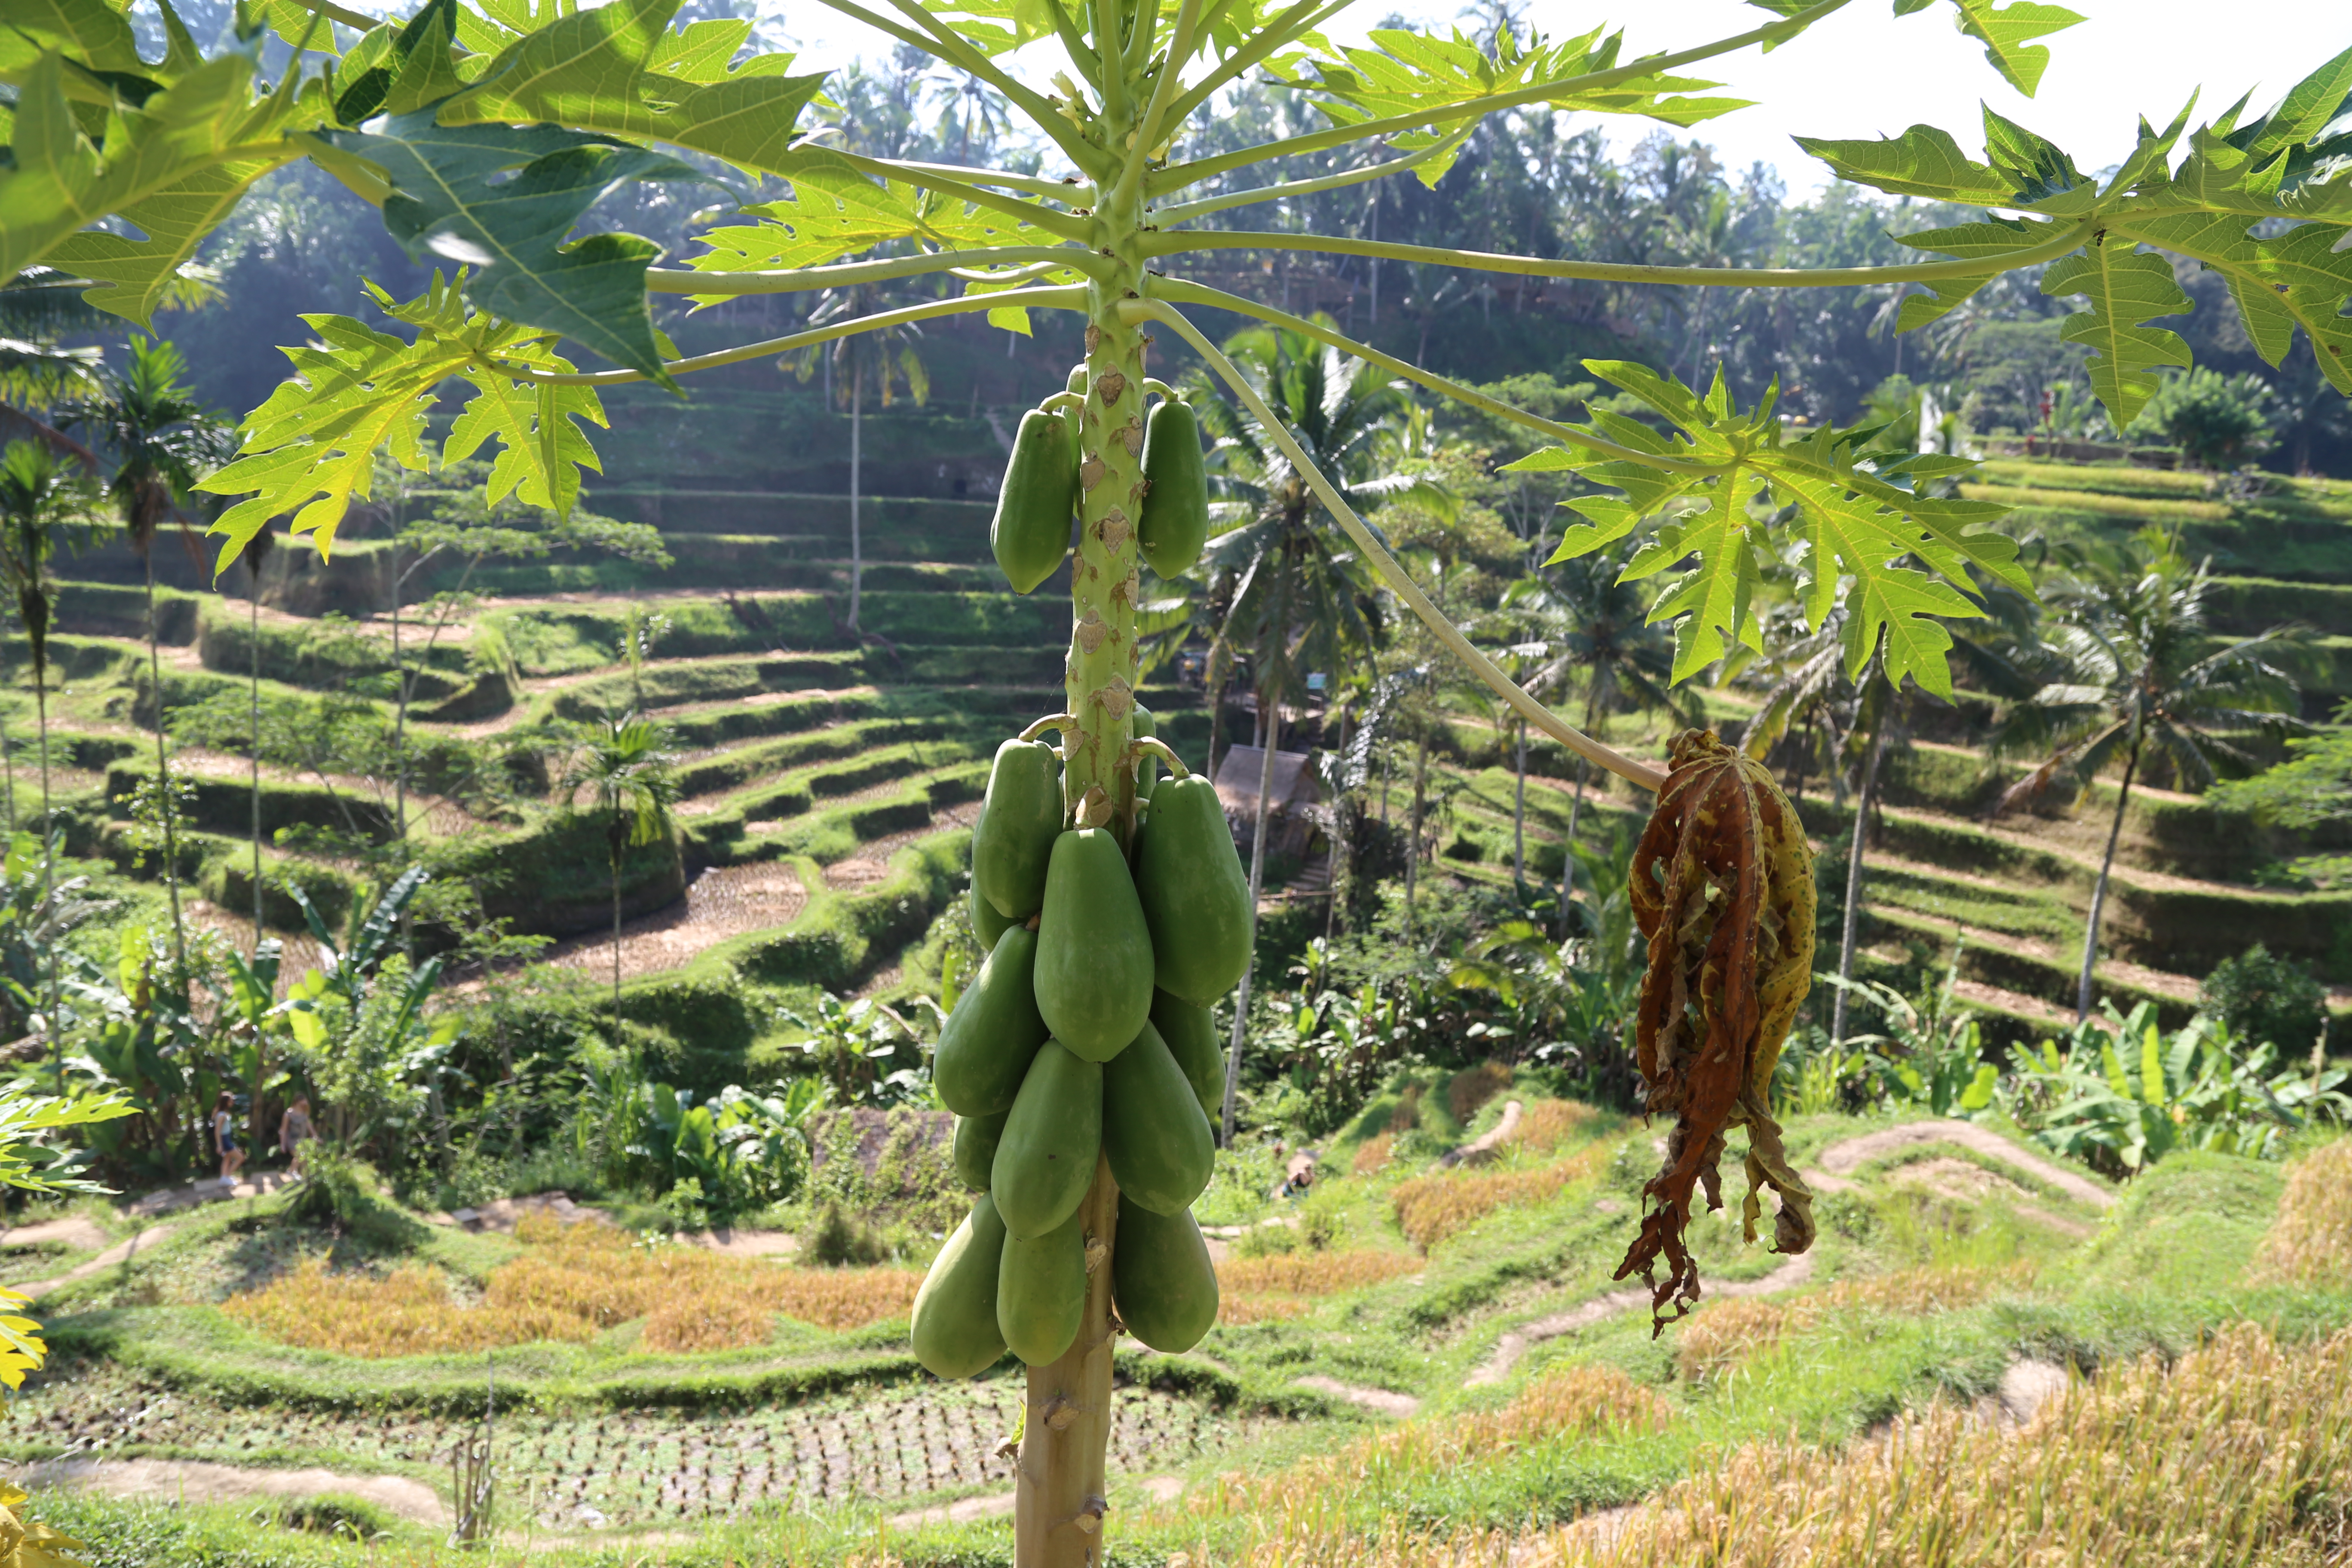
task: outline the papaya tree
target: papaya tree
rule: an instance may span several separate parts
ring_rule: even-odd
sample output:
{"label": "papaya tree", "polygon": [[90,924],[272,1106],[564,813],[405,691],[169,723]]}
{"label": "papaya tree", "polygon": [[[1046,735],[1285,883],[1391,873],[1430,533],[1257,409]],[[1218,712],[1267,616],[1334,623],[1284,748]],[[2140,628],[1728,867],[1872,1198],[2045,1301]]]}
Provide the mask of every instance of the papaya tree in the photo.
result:
{"label": "papaya tree", "polygon": [[[1887,193],[1983,210],[1983,219],[1905,237],[1916,264],[1822,270],[1671,267],[1465,252],[1300,229],[1201,228],[1210,216],[1402,176],[1441,180],[1483,119],[1504,112],[1624,113],[1685,127],[1740,106],[1685,69],[1795,43],[1847,0],[1759,0],[1760,25],[1695,46],[1640,55],[1606,26],[1557,40],[1500,24],[1476,38],[1382,29],[1343,46],[1322,32],[1351,0],[824,0],[992,91],[1051,149],[1043,174],[868,156],[800,132],[823,79],[746,46],[745,21],[674,23],[680,0],[620,0],[597,7],[439,0],[389,21],[330,0],[249,0],[231,40],[206,55],[166,10],[155,61],[111,0],[8,0],[0,74],[16,94],[0,185],[0,283],[36,264],[88,279],[91,303],[144,324],[171,277],[256,178],[307,156],[377,205],[396,241],[454,268],[408,300],[369,284],[383,326],[325,313],[304,318],[290,379],[246,420],[239,457],[205,483],[236,501],[216,521],[224,567],[271,518],[328,551],[378,451],[423,468],[427,415],[464,383],[444,458],[494,448],[492,490],[562,511],[577,500],[605,386],[653,382],[969,311],[1020,331],[1040,310],[1080,317],[1085,357],[1017,437],[993,535],[1000,564],[1028,593],[1070,559],[1074,618],[1062,707],[1001,747],[975,842],[975,917],[992,954],[943,1030],[934,1070],[979,1197],[917,1303],[917,1348],[938,1372],[973,1373],[1013,1348],[1030,1366],[1015,1521],[1020,1563],[1093,1563],[1102,1553],[1113,1342],[1122,1331],[1160,1349],[1185,1349],[1214,1320],[1214,1281],[1184,1203],[1205,1177],[1206,1121],[1189,1113],[1201,1023],[1249,960],[1247,889],[1212,791],[1146,732],[1137,702],[1139,557],[1171,582],[1194,562],[1206,524],[1189,405],[1150,374],[1150,350],[1187,351],[1248,411],[1402,606],[1530,727],[1662,797],[1634,859],[1631,902],[1651,946],[1634,1031],[1651,1108],[1676,1122],[1620,1273],[1644,1276],[1662,1321],[1699,1294],[1683,1227],[1733,1125],[1748,1127],[1750,1236],[1772,1185],[1780,1249],[1811,1244],[1810,1196],[1781,1154],[1767,1094],[1780,1040],[1810,978],[1812,887],[1804,837],[1766,770],[1700,730],[1675,738],[1664,769],[1599,746],[1512,683],[1441,613],[1194,318],[1222,311],[1297,332],[1540,438],[1514,468],[1580,476],[1563,556],[1625,547],[1625,580],[1657,584],[1648,619],[1674,628],[1676,682],[1759,640],[1759,559],[1801,541],[1801,604],[1817,625],[1847,584],[1846,667],[1949,692],[1948,620],[1980,616],[1977,575],[2031,592],[1996,506],[1945,494],[1965,458],[1891,449],[1871,427],[1784,426],[1769,390],[1743,407],[1719,368],[1702,386],[1633,363],[1589,363],[1620,395],[1576,424],[1524,410],[1269,304],[1185,276],[1204,251],[1322,252],[1452,272],[1654,286],[1912,289],[1896,326],[1933,324],[2004,272],[2038,268],[2042,290],[2086,301],[2064,324],[2113,422],[2127,425],[2189,349],[2154,320],[2190,309],[2165,252],[2222,274],[2257,352],[2277,363],[2302,331],[2337,393],[2352,393],[2352,139],[2328,135],[2352,86],[2352,50],[2326,62],[2267,113],[2141,122],[2130,153],[2099,178],[2030,129],[1988,110],[1980,157],[1943,129],[1801,143],[1839,176]],[[667,351],[649,302],[809,291],[929,279],[931,297],[691,357]],[[744,200],[680,265],[592,217],[615,186],[647,181],[732,184]],[[1996,72],[2030,95],[2073,13],[2038,0],[1950,0]],[[1312,127],[1227,153],[1188,152],[1187,128],[1250,75],[1285,83]],[[273,31],[299,58],[265,81],[262,46]]]}

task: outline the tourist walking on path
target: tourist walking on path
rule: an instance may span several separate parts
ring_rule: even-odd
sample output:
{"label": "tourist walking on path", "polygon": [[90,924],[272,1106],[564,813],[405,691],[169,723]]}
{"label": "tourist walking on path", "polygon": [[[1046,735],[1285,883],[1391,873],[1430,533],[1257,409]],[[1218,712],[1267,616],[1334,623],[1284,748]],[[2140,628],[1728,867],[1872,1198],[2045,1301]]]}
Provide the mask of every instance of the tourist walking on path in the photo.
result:
{"label": "tourist walking on path", "polygon": [[304,1145],[316,1137],[310,1116],[310,1102],[305,1095],[298,1095],[281,1117],[278,1143],[279,1149],[289,1158],[290,1173],[298,1179],[307,1174],[305,1168]]}
{"label": "tourist walking on path", "polygon": [[212,1126],[221,1166],[220,1180],[224,1186],[233,1185],[247,1156],[236,1143],[234,1094],[224,1089],[218,1095],[212,1117]]}

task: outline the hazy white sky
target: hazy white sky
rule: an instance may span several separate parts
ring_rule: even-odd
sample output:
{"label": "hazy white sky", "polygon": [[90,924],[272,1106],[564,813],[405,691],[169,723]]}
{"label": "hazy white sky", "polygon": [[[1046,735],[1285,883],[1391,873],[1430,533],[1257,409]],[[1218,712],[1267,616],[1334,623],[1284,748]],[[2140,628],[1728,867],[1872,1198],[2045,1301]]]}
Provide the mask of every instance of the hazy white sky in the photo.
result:
{"label": "hazy white sky", "polygon": [[[1778,166],[1794,192],[1820,185],[1822,168],[1790,143],[1790,134],[1849,138],[1895,134],[1916,121],[1951,130],[1972,153],[1980,147],[1979,100],[2064,146],[2086,170],[2116,161],[2129,149],[2137,115],[2164,123],[2200,85],[2200,121],[2251,90],[2259,110],[2318,65],[2352,44],[2352,5],[2344,0],[2072,0],[2089,20],[2047,39],[2054,58],[2034,100],[2010,89],[1984,60],[1980,46],[1958,32],[1948,5],[1897,19],[1886,0],[1859,0],[1768,58],[1751,50],[1700,68],[1756,105],[1696,128],[1736,170],[1758,159]],[[1606,21],[1626,26],[1628,55],[1682,47],[1756,26],[1764,14],[1737,0],[1648,0],[1613,6],[1531,0],[1530,19],[1550,36],[1571,36]],[[877,50],[870,33],[813,0],[786,0],[785,20],[813,67],[828,68]],[[1450,25],[1463,9],[1461,0],[1360,0],[1342,39],[1396,12],[1432,28]],[[1612,138],[1635,140],[1655,122],[1610,117]]]}

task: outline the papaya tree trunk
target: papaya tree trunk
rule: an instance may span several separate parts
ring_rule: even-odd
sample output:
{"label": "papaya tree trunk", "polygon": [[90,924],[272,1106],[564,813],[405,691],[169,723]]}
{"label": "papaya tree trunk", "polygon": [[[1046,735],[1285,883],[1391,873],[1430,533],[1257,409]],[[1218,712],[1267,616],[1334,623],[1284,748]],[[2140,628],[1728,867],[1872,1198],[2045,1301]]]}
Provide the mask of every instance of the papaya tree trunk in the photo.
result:
{"label": "papaya tree trunk", "polygon": [[1025,1414],[1018,1460],[1015,1508],[1016,1563],[1020,1568],[1089,1568],[1100,1563],[1103,1519],[1107,1510],[1107,1456],[1112,1413],[1112,1251],[1116,1242],[1118,1192],[1105,1156],[1099,1156],[1094,1181],[1079,1210],[1087,1239],[1087,1295],[1078,1332],[1069,1350],[1056,1362],[1026,1369]]}
{"label": "papaya tree trunk", "polygon": [[621,830],[616,823],[612,832],[614,841],[608,851],[611,877],[612,908],[612,984],[613,987],[612,1036],[614,1048],[617,1051],[621,1044],[622,927],[621,851],[619,846]]}
{"label": "papaya tree trunk", "polygon": [[2118,792],[2118,797],[2089,907],[2078,984],[2077,1025],[2086,1021],[2094,1001],[2095,972],[2101,927],[2112,868],[2145,732],[2136,731]]}
{"label": "papaya tree trunk", "polygon": [[[1868,754],[1857,796],[1855,816],[1851,836],[1839,963],[1840,982],[1851,982],[1863,896],[1867,823],[1884,751],[1885,728],[1882,720]],[[1843,1044],[1849,991],[1845,984],[1838,985],[1833,1002],[1831,1033],[1832,1047]]]}
{"label": "papaya tree trunk", "polygon": [[[1145,284],[1143,171],[1121,161],[1116,175],[1096,181],[1087,244],[1108,264],[1089,284],[1080,410],[1076,416],[1082,475],[1076,546],[1071,564],[1073,632],[1066,665],[1065,710],[1074,719],[1063,731],[1065,804],[1075,819],[1104,826],[1131,851],[1135,823],[1136,760],[1129,752],[1139,668],[1135,606],[1139,596],[1137,524],[1143,490],[1144,333],[1120,317],[1120,302],[1140,295]],[[1117,1215],[1117,1189],[1104,1163],[1082,1207],[1090,1273],[1083,1325],[1071,1350],[1059,1362],[1027,1369],[1024,1431],[1016,1489],[1016,1568],[1093,1568],[1100,1563],[1111,1393],[1110,1264]],[[1107,73],[1113,111],[1126,112],[1124,79],[1117,70]]]}

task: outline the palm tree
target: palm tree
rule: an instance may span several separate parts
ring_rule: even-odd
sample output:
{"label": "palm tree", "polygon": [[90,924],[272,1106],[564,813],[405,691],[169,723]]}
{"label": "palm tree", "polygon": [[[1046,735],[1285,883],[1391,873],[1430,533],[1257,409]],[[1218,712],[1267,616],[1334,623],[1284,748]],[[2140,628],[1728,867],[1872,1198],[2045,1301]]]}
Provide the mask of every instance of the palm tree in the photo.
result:
{"label": "palm tree", "polygon": [[[47,649],[56,597],[50,566],[60,536],[77,522],[86,529],[89,511],[97,500],[93,483],[86,475],[62,468],[51,446],[31,438],[11,442],[0,457],[0,575],[13,594],[26,630],[36,687],[42,805],[44,909],[53,900],[56,836],[52,820],[46,699]],[[57,1065],[58,1093],[64,1093],[61,1033],[58,1030],[59,948],[52,945],[48,1016],[52,1038],[58,1040]]]}
{"label": "palm tree", "polygon": [[[852,573],[846,628],[854,637],[858,635],[862,585],[862,542],[861,521],[863,398],[869,386],[878,389],[881,406],[889,407],[901,380],[918,407],[928,404],[929,376],[917,346],[922,336],[919,324],[906,323],[857,333],[800,351],[791,358],[800,379],[807,382],[822,359],[826,370],[828,394],[845,380],[851,414],[850,504]],[[807,319],[811,327],[866,316],[887,308],[881,290],[870,284],[826,289]]]}
{"label": "palm tree", "polygon": [[2109,560],[2085,562],[2043,594],[2058,623],[2043,644],[2040,689],[2008,707],[1990,738],[1993,756],[2043,752],[2040,765],[2004,792],[1997,809],[2006,810],[2063,779],[2084,786],[2118,759],[2123,765],[2117,798],[2088,910],[2077,992],[2077,1023],[2090,1016],[2099,933],[2121,828],[2143,758],[2152,751],[2179,782],[2201,787],[2213,782],[2219,759],[2252,770],[2261,764],[2236,742],[2249,732],[2275,737],[2304,728],[2294,717],[2300,695],[2296,681],[2278,662],[2301,635],[2296,628],[2275,628],[2208,652],[2208,562],[2191,567],[2168,541],[2142,538]]}
{"label": "palm tree", "polygon": [[575,805],[583,794],[591,798],[593,812],[605,820],[612,906],[613,955],[612,963],[614,1044],[618,1047],[621,1006],[622,862],[625,850],[668,839],[673,827],[673,809],[679,796],[671,754],[661,748],[667,736],[651,721],[634,712],[618,719],[607,719],[583,734],[558,786],[567,805]]}
{"label": "palm tree", "polygon": [[[1381,641],[1380,597],[1371,568],[1333,524],[1311,489],[1253,416],[1219,399],[1202,397],[1197,404],[1202,425],[1215,439],[1221,493],[1242,509],[1244,520],[1212,542],[1210,569],[1234,584],[1216,645],[1250,653],[1264,750],[1251,858],[1250,889],[1253,913],[1263,885],[1268,803],[1284,700],[1302,689],[1306,669],[1339,672],[1365,662]],[[1224,350],[1319,468],[1338,484],[1349,504],[1361,513],[1406,499],[1449,517],[1459,508],[1451,491],[1425,478],[1390,470],[1412,406],[1401,384],[1376,382],[1368,366],[1292,331],[1252,328],[1229,342]],[[1228,1062],[1222,1127],[1230,1141],[1250,975],[1243,975]]]}
{"label": "palm tree", "polygon": [[[1596,735],[1605,716],[1616,710],[1664,709],[1689,726],[1704,722],[1696,697],[1670,689],[1674,646],[1672,629],[1650,625],[1641,587],[1622,579],[1622,563],[1603,553],[1571,558],[1514,595],[1512,606],[1532,635],[1521,645],[1529,659],[1542,661],[1526,684],[1532,694],[1564,689],[1580,670],[1583,675],[1583,732]],[[1578,837],[1588,780],[1587,763],[1579,757],[1565,843],[1559,900],[1561,941],[1570,938]]]}
{"label": "palm tree", "polygon": [[[152,547],[163,521],[182,515],[182,504],[206,470],[227,459],[236,446],[232,426],[214,418],[183,382],[190,368],[179,349],[169,342],[134,335],[130,343],[131,361],[128,373],[104,372],[101,395],[68,403],[61,410],[61,423],[82,427],[116,466],[106,490],[144,567],[145,615],[159,786],[169,791]],[[164,868],[173,917],[175,963],[185,963],[173,812],[163,810]]]}

